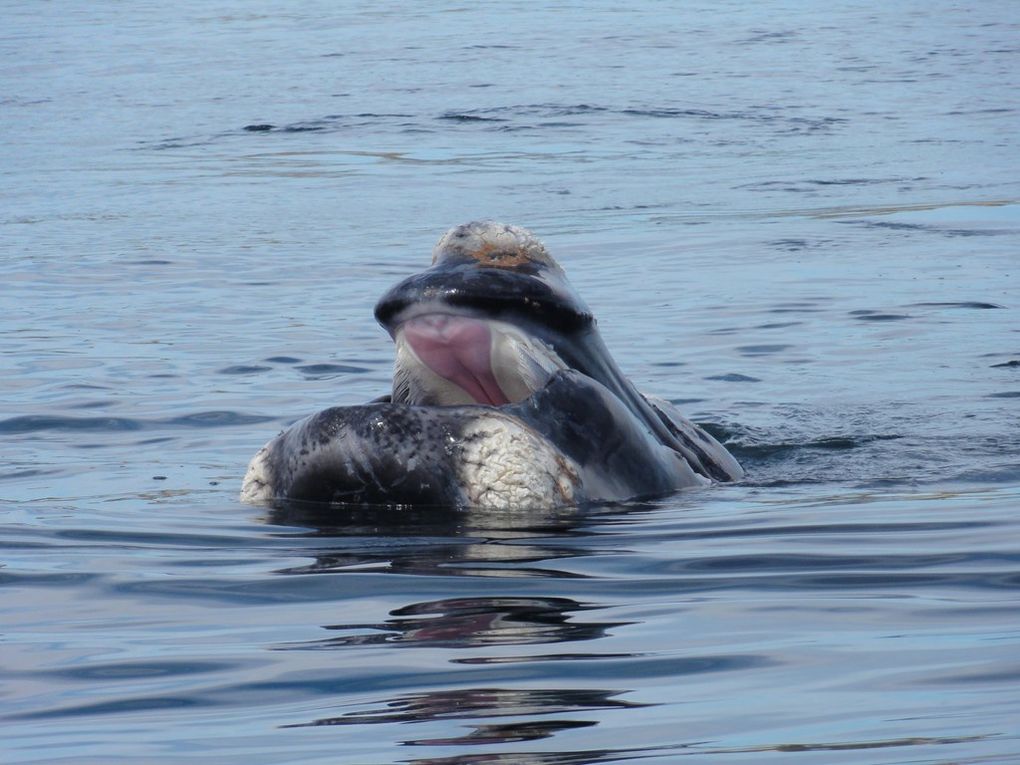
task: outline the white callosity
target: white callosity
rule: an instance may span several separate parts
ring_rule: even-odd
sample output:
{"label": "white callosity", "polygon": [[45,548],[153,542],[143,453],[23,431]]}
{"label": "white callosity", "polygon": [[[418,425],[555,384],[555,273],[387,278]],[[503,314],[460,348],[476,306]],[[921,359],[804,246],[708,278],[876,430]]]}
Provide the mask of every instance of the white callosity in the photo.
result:
{"label": "white callosity", "polygon": [[525,426],[503,416],[481,416],[466,424],[461,445],[461,481],[469,505],[499,509],[556,507],[577,503],[581,483],[579,466]]}
{"label": "white callosity", "polygon": [[458,226],[449,230],[439,241],[433,250],[433,264],[446,255],[470,257],[489,251],[496,251],[519,254],[523,258],[533,262],[540,263],[560,271],[560,266],[549,254],[544,245],[536,236],[526,229],[517,226],[489,221],[477,221]]}
{"label": "white callosity", "polygon": [[266,444],[257,452],[248,465],[242,484],[242,489],[240,497],[241,501],[253,503],[271,500],[276,494],[276,488],[269,473],[266,460],[269,444]]}

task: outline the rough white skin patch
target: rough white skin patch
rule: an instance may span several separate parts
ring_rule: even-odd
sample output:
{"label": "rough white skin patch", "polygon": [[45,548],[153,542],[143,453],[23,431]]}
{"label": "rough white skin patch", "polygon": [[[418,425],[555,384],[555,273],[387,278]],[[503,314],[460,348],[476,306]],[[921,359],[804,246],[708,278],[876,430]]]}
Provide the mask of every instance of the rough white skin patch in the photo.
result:
{"label": "rough white skin patch", "polygon": [[255,503],[272,499],[274,495],[274,490],[266,468],[265,457],[269,444],[267,444],[258,451],[249,464],[243,480],[240,500],[244,502]]}
{"label": "rough white skin patch", "polygon": [[[476,221],[450,229],[439,241],[433,251],[433,264],[447,255],[462,256],[475,258],[487,265],[499,267],[502,260],[510,267],[528,261],[540,263],[560,271],[560,267],[550,255],[541,241],[528,230],[517,226],[490,221]],[[488,256],[498,253],[497,258]]]}
{"label": "rough white skin patch", "polygon": [[504,417],[483,416],[472,421],[465,427],[462,443],[461,483],[471,506],[508,510],[548,509],[575,503],[580,484],[579,469],[572,461],[531,430]]}

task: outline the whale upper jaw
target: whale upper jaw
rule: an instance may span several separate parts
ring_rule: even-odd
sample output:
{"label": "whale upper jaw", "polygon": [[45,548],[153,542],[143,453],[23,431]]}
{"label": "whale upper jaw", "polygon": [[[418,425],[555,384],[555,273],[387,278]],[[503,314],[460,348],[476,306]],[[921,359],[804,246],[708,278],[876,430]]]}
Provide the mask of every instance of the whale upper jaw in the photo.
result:
{"label": "whale upper jaw", "polygon": [[511,323],[481,316],[446,305],[417,304],[398,319],[393,331],[396,354],[392,402],[413,405],[448,406],[468,404],[501,406],[522,401],[545,386],[556,371],[567,368],[566,362],[545,342]]}

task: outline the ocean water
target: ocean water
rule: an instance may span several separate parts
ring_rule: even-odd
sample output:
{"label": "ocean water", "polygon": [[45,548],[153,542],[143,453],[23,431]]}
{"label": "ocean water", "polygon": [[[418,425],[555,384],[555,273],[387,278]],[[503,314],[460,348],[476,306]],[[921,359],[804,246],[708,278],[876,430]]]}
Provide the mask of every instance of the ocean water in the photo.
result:
{"label": "ocean water", "polygon": [[[583,763],[1016,763],[1020,758],[1020,297],[1020,7],[1014,2],[905,2],[527,3],[54,3],[0,2],[0,727],[0,763],[579,765]],[[370,310],[388,286],[427,265],[431,247],[446,228],[478,217],[512,221],[541,235],[590,305],[619,364],[643,390],[668,397],[724,440],[749,471],[746,480],[651,501],[548,513],[321,511],[246,506],[236,500],[245,464],[259,446],[291,421],[329,405],[362,403],[388,390],[393,350]]]}

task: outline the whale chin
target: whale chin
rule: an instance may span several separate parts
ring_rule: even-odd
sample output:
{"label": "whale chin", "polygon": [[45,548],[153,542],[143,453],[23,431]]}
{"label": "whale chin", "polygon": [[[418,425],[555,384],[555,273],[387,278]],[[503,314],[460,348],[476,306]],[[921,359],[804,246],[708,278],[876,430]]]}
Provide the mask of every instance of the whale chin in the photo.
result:
{"label": "whale chin", "polygon": [[418,312],[399,323],[393,333],[396,350],[392,402],[411,405],[442,406],[477,404],[497,407],[522,401],[543,388],[557,371],[568,366],[550,346],[514,324],[444,307],[440,310]]}

